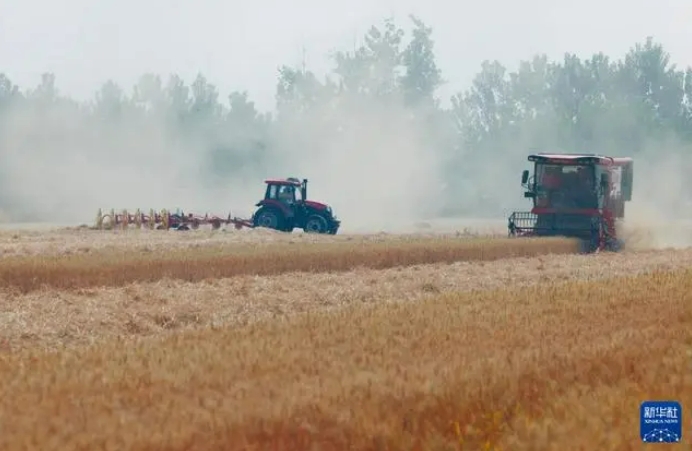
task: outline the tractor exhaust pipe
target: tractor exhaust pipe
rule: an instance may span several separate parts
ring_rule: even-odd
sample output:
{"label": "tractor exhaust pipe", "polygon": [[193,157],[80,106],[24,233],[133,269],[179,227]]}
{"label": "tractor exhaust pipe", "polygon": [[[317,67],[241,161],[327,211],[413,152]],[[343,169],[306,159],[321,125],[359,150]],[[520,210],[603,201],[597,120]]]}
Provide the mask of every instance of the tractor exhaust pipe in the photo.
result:
{"label": "tractor exhaust pipe", "polygon": [[307,200],[307,187],[308,179],[303,179],[301,189],[302,200],[304,201]]}

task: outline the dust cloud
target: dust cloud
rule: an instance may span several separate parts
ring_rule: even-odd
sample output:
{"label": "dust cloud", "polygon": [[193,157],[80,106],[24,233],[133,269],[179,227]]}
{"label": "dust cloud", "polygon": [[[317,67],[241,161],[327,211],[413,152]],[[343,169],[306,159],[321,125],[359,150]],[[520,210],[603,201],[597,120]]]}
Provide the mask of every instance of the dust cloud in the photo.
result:
{"label": "dust cloud", "polygon": [[69,102],[57,102],[47,108],[11,107],[3,112],[0,122],[0,142],[3,184],[2,220],[6,222],[47,222],[63,224],[92,224],[99,207],[105,211],[180,209],[187,213],[250,216],[256,203],[264,194],[263,179],[292,177],[309,178],[308,198],[330,204],[343,223],[343,231],[363,232],[396,231],[435,215],[439,207],[442,185],[439,154],[440,137],[431,135],[425,125],[428,110],[406,107],[400,98],[386,102],[371,100],[364,96],[342,94],[340,98],[318,104],[306,112],[285,117],[275,123],[268,144],[273,156],[259,168],[238,168],[237,175],[215,180],[209,173],[209,149],[218,144],[214,137],[194,136],[150,118],[142,121],[136,112],[117,120],[88,113]]}
{"label": "dust cloud", "polygon": [[[409,231],[422,221],[440,227],[436,217],[450,197],[468,206],[466,219],[441,226],[447,229],[493,229],[493,234],[505,230],[505,219],[512,210],[528,210],[529,202],[523,198],[519,180],[522,169],[531,169],[526,159],[533,137],[524,137],[506,145],[507,151],[483,155],[465,154],[459,174],[450,173],[443,149],[450,147],[449,128],[433,126],[443,120],[424,105],[414,109],[395,96],[386,102],[357,94],[342,94],[315,102],[310,109],[287,114],[275,122],[267,143],[272,156],[260,167],[239,167],[235,174],[219,180],[210,176],[208,153],[217,144],[217,137],[191,134],[171,127],[164,118],[141,120],[136,113],[121,115],[119,120],[84,112],[83,107],[67,101],[52,102],[50,106],[11,106],[0,113],[0,174],[3,191],[0,201],[0,222],[42,222],[68,224],[92,223],[97,210],[178,209],[199,214],[250,216],[264,192],[263,178],[309,178],[309,198],[330,204],[343,224],[343,232]],[[689,172],[692,167],[692,150],[672,139],[651,143],[635,156],[633,201],[627,205],[623,231],[628,247],[682,247],[692,245],[692,204],[684,193],[690,192]],[[458,183],[450,192],[444,184],[451,181]],[[479,224],[478,217],[493,218]]]}
{"label": "dust cloud", "polygon": [[[135,115],[114,122],[89,113],[68,102],[56,102],[48,108],[12,107],[3,111],[0,121],[2,196],[0,207],[0,222],[42,222],[64,224],[92,224],[97,209],[181,209],[188,213],[249,216],[264,192],[263,178],[292,176],[309,179],[309,198],[330,204],[343,222],[344,232],[406,232],[423,222],[433,229],[504,232],[506,216],[513,210],[530,209],[519,185],[520,172],[531,167],[526,158],[529,146],[516,143],[505,155],[464,156],[470,169],[459,175],[458,201],[472,205],[466,218],[454,222],[435,219],[445,199],[444,181],[450,179],[441,150],[450,137],[431,132],[428,109],[411,107],[396,99],[386,103],[359,96],[341,94],[339,109],[326,101],[299,115],[277,121],[268,144],[276,160],[269,159],[263,167],[238,170],[238,175],[212,180],[205,155],[215,143],[211,137],[193,137],[179,130],[172,130],[163,119],[142,121]],[[685,247],[692,245],[692,202],[688,197],[692,164],[692,149],[672,139],[652,143],[635,156],[633,201],[627,204],[622,233],[629,248]],[[501,203],[502,214],[488,214],[483,205],[484,195]]]}
{"label": "dust cloud", "polygon": [[442,193],[442,180],[437,137],[427,135],[423,120],[417,121],[415,117],[424,118],[427,112],[412,110],[395,101],[388,104],[354,97],[339,100],[347,106],[334,111],[327,104],[314,109],[307,117],[285,124],[278,132],[278,146],[281,153],[288,156],[283,170],[287,173],[309,178],[308,197],[331,204],[335,212],[343,221],[344,230],[357,231],[387,231],[400,230],[420,220],[434,216],[439,209]]}
{"label": "dust cloud", "polygon": [[135,211],[138,207],[144,211],[181,208],[186,212],[218,214],[225,216],[234,208],[245,207],[248,211],[263,193],[262,182],[252,173],[213,184],[205,166],[209,164],[203,156],[213,142],[204,138],[194,139],[166,126],[164,122],[149,119],[145,122],[125,115],[123,120],[112,121],[85,114],[71,104],[58,103],[43,111],[14,106],[3,112],[0,122],[0,137],[2,184],[5,189],[2,196],[2,220],[17,222],[47,222],[65,224],[93,223],[98,208]]}
{"label": "dust cloud", "polygon": [[672,138],[667,140],[648,144],[643,152],[634,157],[634,181],[632,201],[626,204],[622,232],[627,247],[633,249],[647,249],[680,248],[692,246],[692,200],[688,195],[692,186],[689,174],[692,167],[692,149]]}

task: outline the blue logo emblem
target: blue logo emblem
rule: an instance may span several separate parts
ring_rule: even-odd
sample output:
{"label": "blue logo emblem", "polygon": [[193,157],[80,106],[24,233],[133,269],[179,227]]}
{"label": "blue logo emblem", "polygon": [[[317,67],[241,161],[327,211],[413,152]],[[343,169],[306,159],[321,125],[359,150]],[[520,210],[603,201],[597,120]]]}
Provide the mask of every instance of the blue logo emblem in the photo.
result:
{"label": "blue logo emblem", "polygon": [[644,401],[640,407],[640,435],[642,442],[651,443],[680,443],[682,436],[682,409],[680,403],[675,401]]}

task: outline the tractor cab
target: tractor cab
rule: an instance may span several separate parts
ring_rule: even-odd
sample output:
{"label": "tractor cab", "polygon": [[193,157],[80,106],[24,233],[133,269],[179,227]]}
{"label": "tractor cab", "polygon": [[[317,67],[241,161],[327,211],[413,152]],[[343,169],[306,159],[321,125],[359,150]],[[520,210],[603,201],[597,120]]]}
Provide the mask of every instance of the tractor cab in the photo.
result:
{"label": "tractor cab", "polygon": [[291,231],[295,228],[301,228],[310,233],[321,233],[336,234],[341,223],[333,213],[332,208],[324,203],[308,200],[307,195],[307,188],[308,180],[290,177],[285,179],[273,179],[265,180],[266,187],[264,199],[255,204],[259,208],[253,216],[252,220],[255,227],[264,227],[284,231]]}
{"label": "tractor cab", "polygon": [[532,199],[533,206],[530,212],[514,212],[510,218],[509,225],[509,235],[564,236],[594,239],[595,234],[600,236],[599,246],[603,245],[602,235],[615,239],[615,220],[624,217],[624,202],[631,200],[633,162],[631,158],[615,158],[589,154],[533,154],[527,159],[534,164],[533,176],[527,170],[523,171],[521,183],[525,190],[524,197]]}
{"label": "tractor cab", "polygon": [[289,178],[285,180],[266,180],[265,182],[267,185],[265,195],[265,200],[277,201],[289,205],[295,204],[305,200],[304,193],[306,193],[307,185],[307,179],[302,183],[297,179],[293,178]]}

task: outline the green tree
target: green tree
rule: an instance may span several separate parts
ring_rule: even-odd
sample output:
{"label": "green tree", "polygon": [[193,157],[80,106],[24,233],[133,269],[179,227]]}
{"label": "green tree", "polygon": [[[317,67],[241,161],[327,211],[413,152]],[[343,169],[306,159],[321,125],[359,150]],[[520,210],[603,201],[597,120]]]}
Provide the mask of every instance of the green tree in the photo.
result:
{"label": "green tree", "polygon": [[678,125],[679,134],[687,141],[692,141],[692,68],[688,68],[684,71],[683,84],[683,92],[684,92],[682,101],[680,119]]}
{"label": "green tree", "polygon": [[452,100],[463,141],[466,147],[476,148],[491,137],[502,133],[503,129],[510,126],[516,118],[516,107],[512,94],[511,86],[505,67],[497,61],[484,61],[479,72],[473,80],[471,88],[466,92],[455,95]]}
{"label": "green tree", "polygon": [[206,79],[202,74],[198,74],[190,86],[190,90],[192,95],[191,103],[190,107],[192,116],[202,124],[206,121],[211,122],[217,119],[221,112],[221,106],[218,101],[219,94],[217,88]]}
{"label": "green tree", "polygon": [[137,107],[148,113],[151,116],[160,117],[164,118],[168,107],[166,98],[166,94],[161,77],[157,74],[147,73],[141,76],[134,87],[133,92],[133,101]]}
{"label": "green tree", "polygon": [[41,75],[41,82],[35,90],[28,92],[31,99],[37,106],[40,105],[47,108],[49,106],[58,100],[58,96],[57,89],[55,85],[55,75],[51,73],[45,73]]}
{"label": "green tree", "polygon": [[267,155],[267,137],[270,118],[258,112],[254,103],[249,98],[247,92],[233,92],[228,96],[229,108],[222,121],[221,128],[217,141],[210,153],[210,171],[215,177],[215,182],[221,182],[224,178],[237,175],[243,171],[258,171],[265,162]]}
{"label": "green tree", "polygon": [[334,95],[333,85],[328,81],[325,83],[320,82],[314,73],[304,68],[294,68],[285,65],[279,68],[279,76],[276,91],[277,108],[279,117],[286,115],[291,116],[307,114],[316,107],[320,107],[328,104]]}
{"label": "green tree", "polygon": [[381,29],[375,26],[371,27],[364,37],[364,44],[351,52],[336,52],[334,58],[336,65],[333,73],[338,77],[340,89],[352,94],[356,93],[372,98],[391,99],[399,93],[398,81],[402,72],[402,44],[405,33],[401,28],[397,27],[392,19],[386,19]]}
{"label": "green tree", "polygon": [[658,134],[664,129],[669,128],[677,123],[682,111],[684,92],[684,72],[677,71],[675,65],[671,64],[669,54],[664,51],[661,44],[655,44],[653,39],[649,37],[644,44],[638,43],[630,51],[620,65],[620,82],[632,107],[636,106],[639,113],[640,121],[639,126],[648,134]]}
{"label": "green tree", "polygon": [[168,120],[171,127],[185,127],[190,114],[192,102],[190,98],[190,89],[185,83],[183,79],[176,74],[169,75],[165,90],[167,104]]}
{"label": "green tree", "polygon": [[437,90],[443,83],[441,72],[437,65],[434,52],[434,42],[432,38],[432,28],[425,25],[423,21],[415,16],[410,16],[414,26],[412,38],[402,53],[401,58],[405,71],[400,81],[406,101],[409,105],[419,105],[423,102],[436,106],[438,105],[434,97]]}
{"label": "green tree", "polygon": [[23,96],[20,91],[18,86],[13,83],[5,74],[0,72],[0,112],[1,114],[3,109],[7,109],[14,105],[23,99]]}
{"label": "green tree", "polygon": [[122,88],[112,80],[107,80],[95,94],[94,109],[96,116],[105,121],[119,122],[122,118],[127,109],[126,106],[128,100]]}

